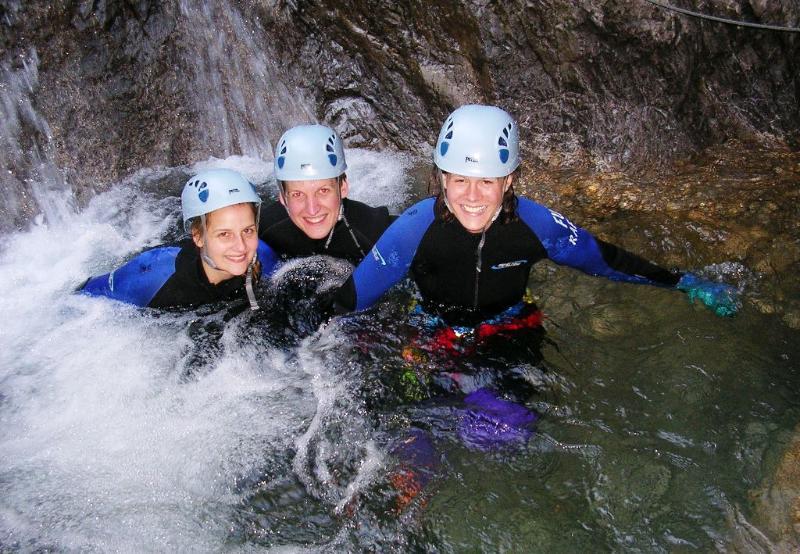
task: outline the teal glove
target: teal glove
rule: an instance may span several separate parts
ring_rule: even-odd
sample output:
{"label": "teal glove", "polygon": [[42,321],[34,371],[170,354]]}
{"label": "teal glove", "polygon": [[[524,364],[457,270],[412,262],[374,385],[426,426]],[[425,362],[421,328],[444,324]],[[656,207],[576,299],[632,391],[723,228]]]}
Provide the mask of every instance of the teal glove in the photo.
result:
{"label": "teal glove", "polygon": [[705,280],[694,274],[690,273],[685,273],[676,286],[677,289],[686,292],[691,303],[698,299],[709,308],[714,311],[716,315],[723,317],[736,315],[741,306],[738,289],[730,285]]}

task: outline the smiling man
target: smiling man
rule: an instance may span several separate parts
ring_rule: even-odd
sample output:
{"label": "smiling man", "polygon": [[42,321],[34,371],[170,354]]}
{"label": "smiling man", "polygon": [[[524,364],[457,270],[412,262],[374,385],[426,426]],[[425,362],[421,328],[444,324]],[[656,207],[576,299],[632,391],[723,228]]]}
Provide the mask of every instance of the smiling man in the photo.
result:
{"label": "smiling man", "polygon": [[347,198],[349,185],[345,171],[347,167],[341,140],[332,129],[321,125],[300,125],[287,130],[279,141],[275,154],[275,175],[278,185],[279,201],[265,209],[262,214],[259,235],[283,259],[322,254],[346,260],[354,264],[358,264],[393,220],[386,207],[375,208]]}

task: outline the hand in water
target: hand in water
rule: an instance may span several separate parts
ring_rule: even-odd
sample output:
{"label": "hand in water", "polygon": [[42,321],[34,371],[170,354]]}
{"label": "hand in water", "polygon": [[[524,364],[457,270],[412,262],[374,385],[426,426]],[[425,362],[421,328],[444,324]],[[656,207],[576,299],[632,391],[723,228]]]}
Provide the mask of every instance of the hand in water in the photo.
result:
{"label": "hand in water", "polygon": [[691,273],[685,273],[677,285],[676,288],[687,293],[691,303],[698,299],[719,316],[724,317],[736,315],[741,306],[738,289],[730,285],[705,280]]}

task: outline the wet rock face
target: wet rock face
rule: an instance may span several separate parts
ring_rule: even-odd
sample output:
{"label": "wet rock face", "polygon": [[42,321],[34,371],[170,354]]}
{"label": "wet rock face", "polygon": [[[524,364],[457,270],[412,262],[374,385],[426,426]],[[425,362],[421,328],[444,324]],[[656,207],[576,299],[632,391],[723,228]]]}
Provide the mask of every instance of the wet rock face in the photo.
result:
{"label": "wet rock face", "polygon": [[[30,64],[32,52],[39,55],[38,85],[31,93],[37,114],[49,123],[56,162],[78,190],[128,174],[140,167],[179,160],[184,150],[179,130],[183,127],[180,117],[186,104],[176,73],[176,49],[167,42],[175,28],[176,8],[156,2],[128,2],[82,1],[78,2],[25,3],[21,6],[6,2],[0,3],[0,17],[2,24],[2,43],[8,54],[3,62],[11,67]],[[38,142],[43,143],[47,137],[39,137]]]}
{"label": "wet rock face", "polygon": [[[652,164],[728,138],[748,139],[763,133],[794,141],[800,116],[797,105],[800,83],[795,65],[800,57],[800,42],[795,35],[753,31],[679,16],[642,1],[614,2],[515,1],[498,3],[463,1],[393,3],[376,1],[342,2],[330,0],[320,3],[300,2],[293,11],[296,60],[324,86],[317,97],[321,116],[333,121],[347,119],[354,128],[352,136],[363,144],[391,143],[404,149],[435,140],[436,130],[452,107],[467,102],[497,103],[511,110],[521,122],[528,157],[556,164],[587,160],[597,165]],[[717,7],[719,16],[787,24],[800,21],[800,7],[791,2],[730,2]],[[363,113],[369,114],[369,125],[357,127]]]}
{"label": "wet rock face", "polygon": [[[65,0],[49,3],[0,0],[0,43],[6,53],[3,63],[12,66],[35,47],[40,62],[36,109],[50,124],[60,167],[67,169],[76,183],[108,182],[143,166],[176,165],[207,156],[265,152],[286,126],[315,118],[338,128],[350,146],[390,147],[427,152],[443,119],[455,106],[469,102],[496,103],[509,109],[521,123],[526,159],[556,166],[585,163],[595,167],[649,166],[731,138],[784,141],[795,145],[800,124],[798,62],[800,58],[800,35],[756,31],[679,16],[642,1],[609,2],[444,0],[437,2],[391,2],[383,0],[265,1],[232,0],[209,7],[194,1]],[[800,7],[794,1],[732,0],[714,5],[714,15],[786,25],[800,24]]]}

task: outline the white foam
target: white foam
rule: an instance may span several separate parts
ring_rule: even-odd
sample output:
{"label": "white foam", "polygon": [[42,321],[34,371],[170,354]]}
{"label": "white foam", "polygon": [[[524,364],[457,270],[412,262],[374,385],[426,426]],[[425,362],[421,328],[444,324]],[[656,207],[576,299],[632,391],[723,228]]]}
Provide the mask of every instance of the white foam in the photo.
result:
{"label": "white foam", "polygon": [[[342,379],[329,355],[333,344],[324,333],[300,346],[303,371],[286,362],[286,354],[231,337],[247,337],[248,329],[235,319],[226,330],[220,355],[210,359],[198,378],[186,380],[179,376],[191,341],[186,332],[193,315],[153,314],[122,304],[72,293],[89,275],[108,271],[144,246],[157,244],[179,221],[178,198],[159,198],[135,185],[149,175],[145,171],[93,199],[82,213],[69,216],[58,226],[39,225],[5,238],[0,258],[0,318],[4,322],[0,340],[0,449],[0,540],[5,547],[133,551],[220,550],[230,533],[231,513],[249,492],[238,486],[241,479],[265,472],[270,456],[285,456],[303,436],[321,445],[306,430],[313,417],[328,421],[327,411],[341,409],[341,397],[331,385]],[[378,181],[381,186],[397,185],[398,199],[403,193],[402,163],[390,155],[354,155],[354,182]],[[321,494],[336,508],[345,488],[347,498],[364,482],[369,470],[354,483]],[[251,160],[237,158],[218,161],[227,167],[259,169]],[[324,468],[326,452],[304,452],[318,468]],[[384,165],[391,170],[376,177]],[[380,458],[371,448],[369,459]]]}

